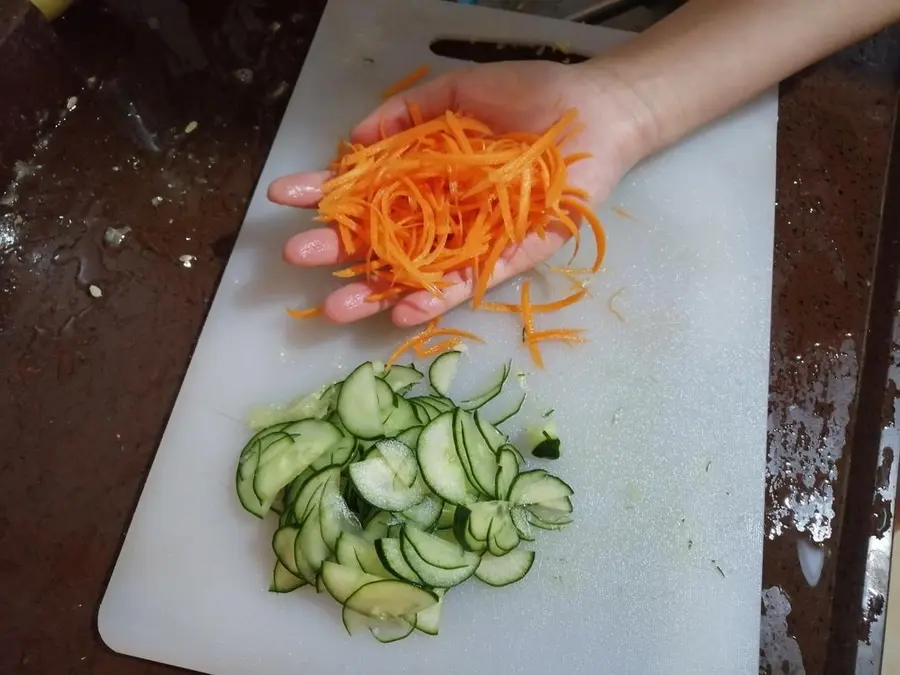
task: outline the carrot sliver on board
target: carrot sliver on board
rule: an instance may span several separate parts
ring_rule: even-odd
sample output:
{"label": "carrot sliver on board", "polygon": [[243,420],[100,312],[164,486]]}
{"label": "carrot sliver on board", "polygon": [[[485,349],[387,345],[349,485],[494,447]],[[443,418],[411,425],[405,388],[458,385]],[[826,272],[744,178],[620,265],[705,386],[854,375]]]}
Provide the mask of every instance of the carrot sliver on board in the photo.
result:
{"label": "carrot sliver on board", "polygon": [[382,92],[382,99],[386,99],[409,88],[414,84],[428,75],[431,71],[431,67],[426,65],[422,65],[391,85]]}
{"label": "carrot sliver on board", "polygon": [[[462,279],[471,283],[471,307],[519,313],[529,326],[525,333],[534,334],[533,316],[555,312],[588,296],[582,288],[559,300],[535,304],[524,302],[518,306],[484,302],[488,288],[499,280],[506,256],[523,242],[555,232],[574,239],[576,254],[581,243],[582,222],[595,239],[596,255],[586,273],[599,271],[605,252],[605,231],[588,204],[588,194],[569,180],[570,166],[591,157],[576,147],[563,151],[561,145],[578,135],[577,112],[570,108],[547,128],[500,132],[472,116],[451,109],[427,120],[413,101],[406,102],[410,127],[394,132],[382,125],[380,138],[369,145],[341,142],[330,166],[333,175],[323,184],[316,220],[335,231],[350,263],[334,272],[337,277],[367,283],[374,289],[366,301],[388,305],[418,291],[442,298],[446,288]],[[431,326],[405,341],[391,356],[392,362],[408,351],[434,353],[459,346],[454,340],[478,340],[477,336]],[[430,69],[423,65],[393,85],[385,95],[397,94],[429,74]],[[526,343],[536,363],[541,359],[538,344],[551,338],[527,339]],[[301,309],[291,316],[315,316]],[[570,276],[584,271],[569,269]]]}

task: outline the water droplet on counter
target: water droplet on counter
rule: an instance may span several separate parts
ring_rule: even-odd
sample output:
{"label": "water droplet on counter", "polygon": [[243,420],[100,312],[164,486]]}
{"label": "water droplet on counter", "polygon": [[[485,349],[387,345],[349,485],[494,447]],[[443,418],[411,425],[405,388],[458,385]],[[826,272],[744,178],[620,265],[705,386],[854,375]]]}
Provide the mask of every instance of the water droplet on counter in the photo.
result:
{"label": "water droplet on counter", "polygon": [[196,260],[196,256],[188,254],[183,255],[179,256],[179,261],[183,267],[187,268],[191,268]]}
{"label": "water droplet on counter", "polygon": [[68,111],[74,110],[78,103],[78,99],[77,96],[71,96],[66,103],[66,107]]}
{"label": "water droplet on counter", "polygon": [[163,198],[160,196],[156,196],[151,199],[151,204],[155,207],[159,206],[163,201]]}
{"label": "water droplet on counter", "polygon": [[102,297],[102,290],[98,286],[91,284],[88,289],[90,295],[94,298],[98,298]]}
{"label": "water droplet on counter", "polygon": [[196,121],[191,121],[191,122],[187,124],[184,130],[185,135],[186,134],[190,134],[198,128],[198,122]]}

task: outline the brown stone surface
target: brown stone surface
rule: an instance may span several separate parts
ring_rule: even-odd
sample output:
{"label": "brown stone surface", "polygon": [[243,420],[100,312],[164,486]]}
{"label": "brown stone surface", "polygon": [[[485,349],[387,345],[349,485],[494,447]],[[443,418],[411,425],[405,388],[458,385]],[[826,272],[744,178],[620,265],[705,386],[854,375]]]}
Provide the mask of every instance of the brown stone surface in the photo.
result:
{"label": "brown stone surface", "polygon": [[[66,67],[78,75],[59,92],[32,105],[48,119],[27,145],[1,147],[0,178],[20,159],[27,170],[10,184],[0,183],[0,398],[0,673],[149,674],[175,670],[110,654],[97,638],[94,623],[97,605],[237,229],[315,28],[321,2],[192,2],[189,13],[178,0],[117,1],[78,4],[55,27]],[[780,117],[764,588],[779,588],[793,605],[783,637],[774,627],[776,643],[787,650],[796,637],[806,674],[851,672],[862,620],[866,541],[873,530],[872,489],[887,354],[894,293],[873,294],[873,286],[896,287],[896,269],[884,264],[891,236],[882,235],[881,214],[900,67],[897,34],[887,33],[797,76],[782,88]],[[818,586],[807,585],[798,564],[797,540],[804,537],[825,548],[825,566]],[[798,661],[782,665],[771,648],[762,660],[763,671],[797,673]],[[130,228],[119,246],[103,243],[109,228]],[[879,237],[883,237],[880,278],[875,284]],[[779,618],[769,611],[763,626],[777,627]],[[195,255],[188,268],[178,258]]]}

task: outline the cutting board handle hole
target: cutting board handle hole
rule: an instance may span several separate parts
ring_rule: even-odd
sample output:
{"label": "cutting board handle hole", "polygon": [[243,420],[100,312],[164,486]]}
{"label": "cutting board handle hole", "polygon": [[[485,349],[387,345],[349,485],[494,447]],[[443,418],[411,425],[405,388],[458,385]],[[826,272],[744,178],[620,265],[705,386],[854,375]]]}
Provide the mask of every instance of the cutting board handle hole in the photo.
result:
{"label": "cutting board handle hole", "polygon": [[476,41],[465,39],[442,38],[431,42],[429,46],[431,52],[442,57],[479,63],[520,60],[546,60],[561,63],[579,63],[588,60],[588,56],[570,51],[563,44],[501,42],[497,41]]}

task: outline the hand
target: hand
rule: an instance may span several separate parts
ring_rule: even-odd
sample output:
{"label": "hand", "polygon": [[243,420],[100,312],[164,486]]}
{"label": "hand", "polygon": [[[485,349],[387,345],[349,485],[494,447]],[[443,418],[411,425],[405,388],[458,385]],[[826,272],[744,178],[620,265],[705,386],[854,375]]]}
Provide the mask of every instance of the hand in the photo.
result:
{"label": "hand", "polygon": [[[624,173],[641,157],[643,123],[639,101],[620,80],[597,63],[589,62],[577,66],[538,61],[487,64],[448,73],[388,99],[352,130],[351,141],[368,145],[379,139],[379,120],[383,118],[388,136],[411,126],[405,102],[416,102],[426,120],[444,113],[449,108],[478,118],[497,132],[514,131],[543,132],[569,108],[578,108],[583,131],[567,143],[566,152],[590,152],[594,158],[571,165],[568,182],[587,191],[595,202],[605,200]],[[366,302],[366,297],[374,291],[363,281],[352,282],[331,293],[324,302],[324,314],[335,322],[351,322],[391,308],[393,322],[402,327],[423,323],[470,298],[472,287],[471,275],[454,272],[442,298],[423,290],[390,301]],[[544,240],[534,235],[509,249],[495,266],[490,285],[496,285],[548,259],[570,236],[561,228],[550,230]],[[347,261],[334,230],[320,227],[297,234],[286,243],[283,254],[286,261],[303,267],[333,265]],[[278,179],[269,186],[268,196],[275,203],[304,208],[314,208],[321,196],[321,184],[329,177],[327,172],[293,174]]]}

